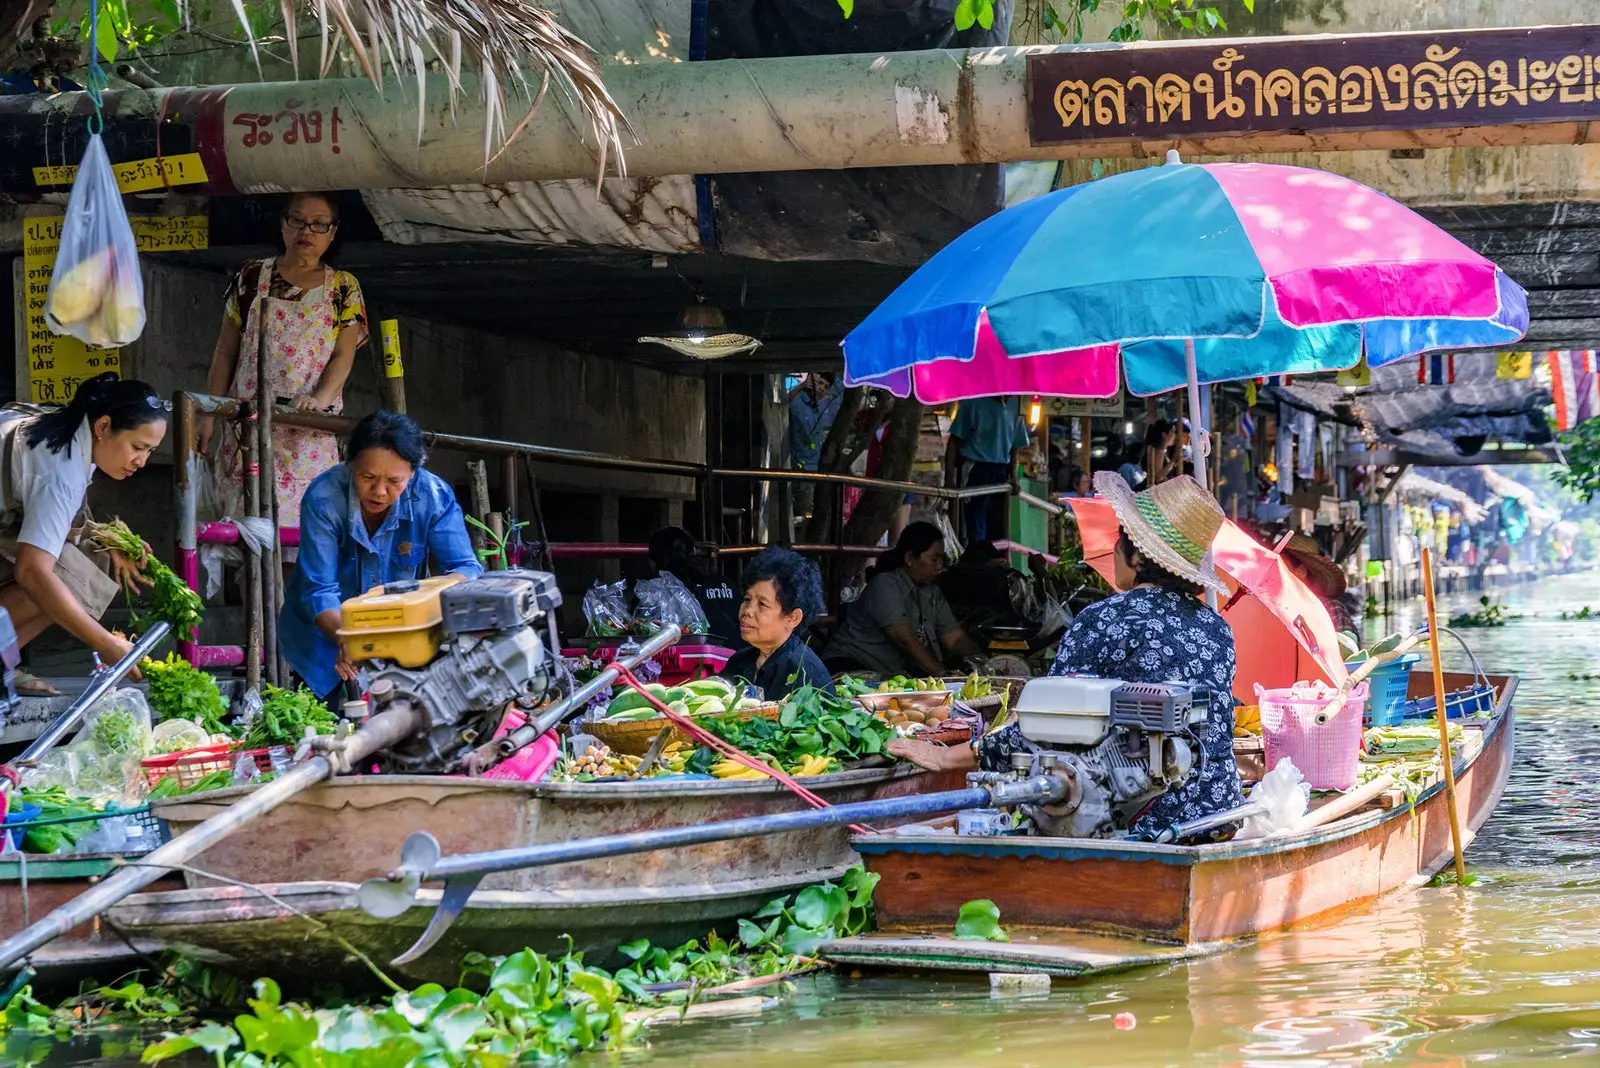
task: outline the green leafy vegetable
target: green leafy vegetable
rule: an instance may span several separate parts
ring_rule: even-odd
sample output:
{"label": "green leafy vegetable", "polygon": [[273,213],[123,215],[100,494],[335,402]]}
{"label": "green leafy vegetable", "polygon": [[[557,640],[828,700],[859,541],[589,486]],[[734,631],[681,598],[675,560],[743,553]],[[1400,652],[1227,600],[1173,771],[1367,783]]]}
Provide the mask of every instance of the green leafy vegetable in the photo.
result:
{"label": "green leafy vegetable", "polygon": [[135,753],[141,750],[140,734],[133,712],[127,709],[118,707],[105,710],[96,716],[90,732],[92,740],[103,750],[114,753]]}
{"label": "green leafy vegetable", "polygon": [[[142,596],[148,606],[148,615],[134,617],[132,625],[136,631],[145,631],[152,621],[166,621],[176,634],[185,635],[200,625],[204,607],[201,597],[149,551],[143,540],[118,518],[106,523],[88,523],[84,531],[90,542],[104,551],[117,550],[136,565],[153,584]],[[131,607],[132,591],[124,590],[125,594]]]}
{"label": "green leafy vegetable", "polygon": [[160,719],[182,718],[195,721],[209,734],[233,734],[221,719],[229,710],[214,676],[193,666],[175,653],[170,653],[165,659],[158,661],[147,658],[139,665],[149,684],[149,699],[153,710]]}
{"label": "green leafy vegetable", "polygon": [[829,756],[842,762],[880,753],[895,734],[893,727],[848,701],[807,686],[794,691],[783,701],[777,721],[757,716],[743,722],[734,717],[704,717],[700,723],[710,732],[747,752],[772,758],[786,768],[808,755]]}
{"label": "green leafy vegetable", "polygon": [[64,845],[74,845],[83,837],[98,828],[98,821],[87,819],[64,823],[46,823],[42,822],[77,817],[88,817],[99,811],[87,798],[69,796],[64,788],[56,786],[46,789],[22,788],[17,797],[24,804],[39,805],[40,812],[36,819],[39,823],[30,824],[24,831],[20,848],[24,852],[36,854],[52,854]]}
{"label": "green leafy vegetable", "polygon": [[302,685],[291,691],[269,685],[263,685],[263,706],[251,724],[242,742],[244,749],[256,749],[279,745],[294,746],[304,737],[306,727],[311,727],[318,733],[330,733],[337,725],[338,719],[313,692]]}

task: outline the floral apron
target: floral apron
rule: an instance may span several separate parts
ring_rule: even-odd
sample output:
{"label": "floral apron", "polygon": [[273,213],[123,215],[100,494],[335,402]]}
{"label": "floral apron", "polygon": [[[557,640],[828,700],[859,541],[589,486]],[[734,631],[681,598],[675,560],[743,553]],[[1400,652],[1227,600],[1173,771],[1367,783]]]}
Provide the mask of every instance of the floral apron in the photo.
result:
{"label": "floral apron", "polygon": [[[261,331],[265,329],[265,347],[268,354],[269,397],[289,399],[314,392],[334,351],[339,329],[332,299],[334,272],[325,265],[323,286],[296,301],[269,297],[276,260],[268,259],[262,265],[255,299],[251,304],[242,335],[239,360],[230,395],[238,399],[254,401],[257,396]],[[279,528],[298,528],[301,500],[311,480],[341,460],[336,436],[324,432],[275,424],[272,431]],[[225,434],[219,448],[219,488],[225,515],[243,515],[244,494],[237,441]],[[335,414],[342,410],[342,397],[328,411]]]}

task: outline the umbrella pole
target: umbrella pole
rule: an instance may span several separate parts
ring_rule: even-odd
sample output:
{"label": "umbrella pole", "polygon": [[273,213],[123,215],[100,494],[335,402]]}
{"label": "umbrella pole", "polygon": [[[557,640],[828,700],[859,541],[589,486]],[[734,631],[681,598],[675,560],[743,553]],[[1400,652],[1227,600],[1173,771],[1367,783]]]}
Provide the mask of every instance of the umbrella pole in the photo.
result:
{"label": "umbrella pole", "polygon": [[1201,410],[1195,346],[1192,338],[1184,338],[1186,365],[1189,418],[1191,425],[1191,443],[1193,456],[1194,476],[1202,488],[1209,490],[1209,428],[1201,425]]}

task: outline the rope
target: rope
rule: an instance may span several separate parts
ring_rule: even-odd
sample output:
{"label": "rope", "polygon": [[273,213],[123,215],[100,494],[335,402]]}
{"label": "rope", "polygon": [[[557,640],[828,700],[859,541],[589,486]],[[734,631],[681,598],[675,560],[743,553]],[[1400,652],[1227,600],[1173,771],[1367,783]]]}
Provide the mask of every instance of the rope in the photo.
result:
{"label": "rope", "polygon": [[109,76],[99,64],[98,27],[102,0],[90,0],[91,5],[90,18],[88,74],[86,81],[86,91],[94,110],[87,122],[88,131],[93,136],[99,136],[103,131],[103,92],[109,85]]}
{"label": "rope", "polygon": [[[802,786],[779,768],[775,768],[758,760],[679,714],[646,689],[628,668],[614,662],[608,666],[618,673],[619,679],[642,695],[650,705],[698,743],[714,750],[750,769],[759,771],[776,780],[816,809],[831,807],[829,802]],[[850,829],[860,834],[874,833],[870,828],[860,825],[852,825]]]}

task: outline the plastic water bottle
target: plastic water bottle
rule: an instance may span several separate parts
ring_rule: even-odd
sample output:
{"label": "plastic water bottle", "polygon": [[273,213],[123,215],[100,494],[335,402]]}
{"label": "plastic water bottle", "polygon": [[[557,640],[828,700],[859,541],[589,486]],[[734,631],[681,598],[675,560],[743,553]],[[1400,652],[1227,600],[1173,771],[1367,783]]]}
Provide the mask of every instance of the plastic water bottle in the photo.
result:
{"label": "plastic water bottle", "polygon": [[276,775],[288,770],[293,763],[289,752],[285,746],[273,746],[268,748],[268,754],[272,772]]}

